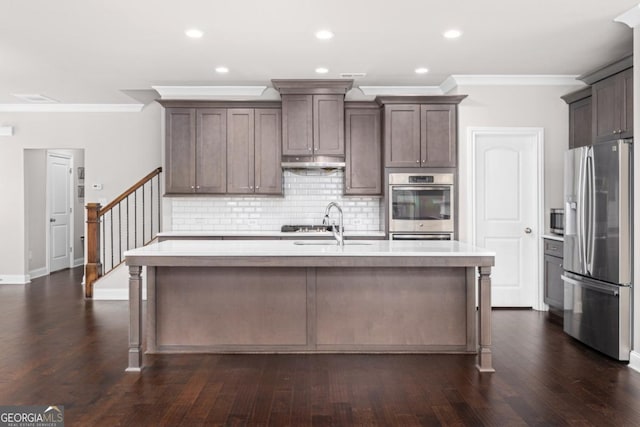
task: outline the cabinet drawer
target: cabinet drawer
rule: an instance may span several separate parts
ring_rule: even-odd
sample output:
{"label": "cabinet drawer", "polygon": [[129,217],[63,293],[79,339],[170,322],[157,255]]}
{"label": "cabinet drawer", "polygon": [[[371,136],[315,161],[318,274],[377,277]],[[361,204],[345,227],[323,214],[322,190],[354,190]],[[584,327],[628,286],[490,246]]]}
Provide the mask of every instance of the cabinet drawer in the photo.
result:
{"label": "cabinet drawer", "polygon": [[563,242],[550,239],[544,239],[544,254],[553,256],[563,258]]}

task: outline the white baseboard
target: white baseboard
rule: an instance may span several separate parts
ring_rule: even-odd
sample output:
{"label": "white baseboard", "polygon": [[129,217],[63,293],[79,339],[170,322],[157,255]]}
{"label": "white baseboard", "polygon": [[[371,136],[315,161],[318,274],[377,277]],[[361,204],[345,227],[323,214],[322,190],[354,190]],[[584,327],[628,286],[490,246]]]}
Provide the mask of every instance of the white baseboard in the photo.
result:
{"label": "white baseboard", "polygon": [[0,275],[0,285],[5,284],[26,284],[30,283],[30,275],[28,274],[26,275]]}
{"label": "white baseboard", "polygon": [[29,275],[31,279],[33,279],[41,277],[49,274],[49,272],[46,266],[41,268],[40,268],[29,271]]}
{"label": "white baseboard", "polygon": [[73,263],[73,268],[78,267],[84,264],[84,257],[76,259],[75,259]]}
{"label": "white baseboard", "polygon": [[[96,286],[93,290],[93,300],[111,300],[128,301],[128,294],[129,290],[124,288],[122,289],[101,289]],[[143,300],[146,300],[146,288],[142,288],[142,294]]]}
{"label": "white baseboard", "polygon": [[629,364],[628,366],[638,372],[640,372],[640,353],[639,353],[635,351],[631,351]]}

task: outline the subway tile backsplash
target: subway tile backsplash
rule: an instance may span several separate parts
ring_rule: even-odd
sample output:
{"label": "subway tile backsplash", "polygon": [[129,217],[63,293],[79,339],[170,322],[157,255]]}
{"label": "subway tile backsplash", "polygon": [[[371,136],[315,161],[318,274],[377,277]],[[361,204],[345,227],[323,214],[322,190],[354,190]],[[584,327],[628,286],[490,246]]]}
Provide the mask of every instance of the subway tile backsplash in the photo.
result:
{"label": "subway tile backsplash", "polygon": [[[282,224],[321,224],[325,207],[330,201],[336,201],[341,204],[344,214],[344,223],[346,231],[377,231],[381,229],[381,199],[377,197],[361,197],[343,196],[344,171],[304,170],[297,171],[285,170],[283,174],[284,190],[284,197],[264,197],[238,196],[171,198],[173,231],[279,231]],[[337,212],[332,211],[332,218],[337,219]]]}

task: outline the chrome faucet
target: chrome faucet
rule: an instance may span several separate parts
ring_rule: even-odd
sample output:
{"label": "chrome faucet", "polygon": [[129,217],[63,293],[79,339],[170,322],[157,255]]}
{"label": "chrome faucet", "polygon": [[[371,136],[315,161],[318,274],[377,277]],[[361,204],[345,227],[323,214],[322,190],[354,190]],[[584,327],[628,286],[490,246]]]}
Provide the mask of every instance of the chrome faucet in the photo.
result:
{"label": "chrome faucet", "polygon": [[[337,244],[343,247],[344,245],[344,240],[343,229],[344,231],[343,222],[343,212],[341,206],[336,202],[330,202],[327,206],[325,210],[323,221],[323,225],[327,225],[331,225],[331,229],[333,233],[334,238],[337,240]],[[338,208],[339,216],[339,229],[340,230],[336,231],[335,220],[330,224],[329,223],[329,215],[332,207]]]}

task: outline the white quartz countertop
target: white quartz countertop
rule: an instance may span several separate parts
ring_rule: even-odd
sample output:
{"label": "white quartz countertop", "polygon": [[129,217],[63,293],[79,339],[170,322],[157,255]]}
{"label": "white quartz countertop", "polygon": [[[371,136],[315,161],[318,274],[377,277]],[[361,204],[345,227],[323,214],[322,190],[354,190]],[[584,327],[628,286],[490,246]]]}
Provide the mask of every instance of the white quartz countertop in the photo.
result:
{"label": "white quartz countertop", "polygon": [[127,251],[123,254],[128,258],[133,257],[495,257],[495,252],[457,241],[404,241],[382,240],[352,240],[345,242],[345,246],[341,247],[329,241],[307,240],[242,240],[238,241],[222,240],[170,240]]}
{"label": "white quartz countertop", "polygon": [[[210,231],[206,232],[202,231],[167,231],[158,233],[157,236],[162,237],[181,237],[179,238],[190,237],[290,237],[303,239],[306,237],[331,237],[334,235],[330,232],[282,232],[277,229],[272,231]],[[352,231],[346,230],[343,234],[347,237],[360,237],[364,238],[371,237],[385,237],[384,231]]]}
{"label": "white quartz countertop", "polygon": [[564,236],[560,235],[552,234],[545,234],[541,236],[543,237],[541,238],[548,239],[558,241],[564,241]]}

